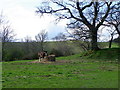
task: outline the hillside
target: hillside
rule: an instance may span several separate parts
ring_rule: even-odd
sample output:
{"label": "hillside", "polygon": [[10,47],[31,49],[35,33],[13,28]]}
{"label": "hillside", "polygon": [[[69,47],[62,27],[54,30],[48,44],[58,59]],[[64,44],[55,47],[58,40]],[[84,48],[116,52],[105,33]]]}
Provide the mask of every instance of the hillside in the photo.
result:
{"label": "hillside", "polygon": [[91,51],[87,52],[84,54],[82,55],[86,57],[84,58],[93,59],[97,59],[110,60],[117,60],[119,58],[120,54],[119,51],[120,53],[120,48],[109,48],[111,49],[107,48],[106,49],[102,49],[98,51]]}
{"label": "hillside", "polygon": [[101,61],[108,60],[108,61],[111,60],[109,61],[114,60],[112,61],[117,60],[120,58],[120,48],[109,48],[111,49],[107,48],[106,49],[102,49],[97,51],[89,51],[78,54],[73,55],[64,57],[59,57],[58,59],[70,60],[75,59],[80,59],[80,58],[88,60],[90,59],[95,60],[103,60]]}

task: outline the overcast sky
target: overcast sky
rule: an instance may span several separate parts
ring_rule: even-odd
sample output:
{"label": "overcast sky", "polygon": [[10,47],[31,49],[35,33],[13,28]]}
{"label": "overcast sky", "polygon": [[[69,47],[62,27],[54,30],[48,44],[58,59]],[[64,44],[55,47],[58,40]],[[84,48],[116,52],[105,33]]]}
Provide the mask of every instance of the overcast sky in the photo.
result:
{"label": "overcast sky", "polygon": [[35,13],[35,10],[37,10],[37,7],[41,4],[39,3],[43,0],[1,0],[0,3],[0,13],[2,10],[3,14],[4,15],[5,15],[7,20],[9,20],[11,24],[11,27],[15,30],[13,31],[17,34],[17,38],[23,38],[27,36],[33,37],[31,38],[34,39],[34,36],[38,34],[42,29],[46,29],[47,32],[48,30],[48,34],[49,38],[51,38],[57,35],[57,33],[61,32],[65,32],[65,27],[67,22],[66,20],[62,21],[56,25],[54,22],[55,18],[54,17],[49,15],[48,17],[47,15],[41,18],[40,17],[40,16]]}

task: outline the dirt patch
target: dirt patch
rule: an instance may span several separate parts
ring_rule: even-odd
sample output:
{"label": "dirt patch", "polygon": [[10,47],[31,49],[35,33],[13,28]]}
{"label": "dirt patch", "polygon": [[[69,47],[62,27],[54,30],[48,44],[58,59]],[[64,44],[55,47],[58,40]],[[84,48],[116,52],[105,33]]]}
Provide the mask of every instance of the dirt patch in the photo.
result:
{"label": "dirt patch", "polygon": [[24,63],[10,63],[13,65],[31,65],[33,63],[22,62]]}
{"label": "dirt patch", "polygon": [[55,63],[51,61],[39,61],[41,62],[37,61],[33,61],[28,63]]}
{"label": "dirt patch", "polygon": [[34,63],[47,64],[57,65],[61,65],[73,62],[69,60],[64,60],[52,61],[40,61],[40,63],[37,59],[36,61],[27,62],[17,63],[10,63],[13,65],[32,65]]}
{"label": "dirt patch", "polygon": [[72,62],[68,60],[60,60],[58,61],[42,61],[38,62],[40,61],[33,61],[28,63],[39,63],[52,64],[64,64]]}

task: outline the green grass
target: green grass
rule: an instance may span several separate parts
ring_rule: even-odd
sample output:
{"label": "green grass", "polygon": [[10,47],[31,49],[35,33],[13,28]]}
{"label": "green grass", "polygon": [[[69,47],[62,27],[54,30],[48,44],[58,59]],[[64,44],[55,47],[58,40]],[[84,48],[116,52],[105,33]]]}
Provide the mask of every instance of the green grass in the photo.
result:
{"label": "green grass", "polygon": [[70,60],[75,59],[79,59],[81,54],[77,54],[69,56],[58,57],[57,60]]}
{"label": "green grass", "polygon": [[104,61],[105,60],[109,61],[108,60],[110,61],[111,59],[113,61],[118,60],[118,59],[120,55],[119,51],[120,53],[120,48],[108,48],[104,49],[96,51],[90,51],[82,53],[82,55],[84,58],[93,59],[99,59]]}
{"label": "green grass", "polygon": [[[109,48],[109,42],[98,42],[99,47],[102,48]],[[119,46],[119,44],[114,42],[113,41],[111,47],[114,48],[118,48]]]}
{"label": "green grass", "polygon": [[113,41],[112,46],[112,48],[118,48],[119,47],[119,43],[114,43]]}
{"label": "green grass", "polygon": [[[64,57],[59,57],[56,62],[48,63],[28,63],[33,61],[35,60],[28,60],[22,61],[24,60],[19,61],[3,62],[3,74],[2,79],[3,88],[118,88],[118,66],[117,61],[113,60],[111,61],[110,59],[106,61],[105,60],[95,59],[86,59],[89,57],[87,56],[83,58],[79,56],[81,56],[81,54],[77,54],[75,55]],[[105,50],[99,51],[100,52],[104,52],[107,50],[103,49]],[[113,49],[114,54],[116,50],[117,49]],[[92,53],[93,56],[96,54]],[[105,54],[102,58],[106,56]],[[106,52],[110,52],[109,50]]]}

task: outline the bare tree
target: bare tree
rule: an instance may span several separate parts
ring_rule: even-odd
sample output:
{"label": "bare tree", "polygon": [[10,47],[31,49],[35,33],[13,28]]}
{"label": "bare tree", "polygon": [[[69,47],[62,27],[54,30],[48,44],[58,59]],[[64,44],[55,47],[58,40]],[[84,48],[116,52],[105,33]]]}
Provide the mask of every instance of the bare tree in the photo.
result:
{"label": "bare tree", "polygon": [[99,28],[103,23],[106,19],[109,14],[110,10],[111,10],[113,5],[112,2],[94,2],[94,0],[91,1],[93,2],[81,2],[78,0],[71,0],[67,1],[67,0],[66,1],[60,0],[49,0],[48,2],[42,3],[41,7],[38,7],[36,12],[42,14],[40,15],[49,14],[53,14],[59,17],[58,18],[57,20],[65,19],[69,19],[72,20],[72,23],[69,24],[76,24],[74,23],[79,22],[85,25],[89,30],[91,37],[90,35],[91,39],[91,49],[94,50],[98,50],[99,48],[97,42],[97,33]]}
{"label": "bare tree", "polygon": [[5,51],[5,44],[6,42],[10,42],[15,41],[15,37],[14,39],[15,35],[13,29],[11,29],[8,19],[7,21],[1,12],[0,17],[0,42],[2,42],[2,59],[4,59],[4,56],[6,52]]}
{"label": "bare tree", "polygon": [[59,34],[51,39],[58,41],[63,41],[67,40],[67,36],[63,33],[62,32],[58,33]]}
{"label": "bare tree", "polygon": [[11,29],[11,28],[8,21],[4,19],[4,17],[1,13],[0,18],[0,35],[1,41],[4,45],[5,42],[10,42],[15,41],[14,37],[16,36],[14,33],[13,29]]}
{"label": "bare tree", "polygon": [[33,41],[30,36],[25,36],[27,37],[23,37],[25,38],[20,41],[24,42],[28,43],[26,42],[32,42]]}
{"label": "bare tree", "polygon": [[45,41],[47,38],[47,32],[45,30],[41,30],[43,31],[39,31],[41,32],[39,33],[35,36],[36,41],[39,42],[40,42],[41,46],[41,51],[45,50],[44,49],[44,45],[43,45]]}
{"label": "bare tree", "polygon": [[117,34],[116,31],[117,30],[112,27],[114,26],[110,26],[110,29],[107,29],[108,33],[109,31],[110,37],[109,44],[109,48],[111,48],[112,44],[112,42],[115,34],[116,35]]}
{"label": "bare tree", "polygon": [[5,28],[4,26],[2,30],[0,30],[0,35],[2,39],[3,44],[5,42],[10,42],[15,41],[14,37],[17,36],[13,33],[15,32],[9,27],[11,26],[6,26]]}
{"label": "bare tree", "polygon": [[109,42],[109,48],[111,48],[113,39],[114,34],[115,36],[114,32],[115,32],[114,30],[111,34],[111,38]]}
{"label": "bare tree", "polygon": [[119,36],[120,36],[120,27],[119,29],[120,25],[120,2],[116,2],[114,6],[112,8],[114,9],[111,10],[109,15],[107,19],[106,20],[107,24],[106,27],[107,25],[110,26],[110,25],[114,26]]}

